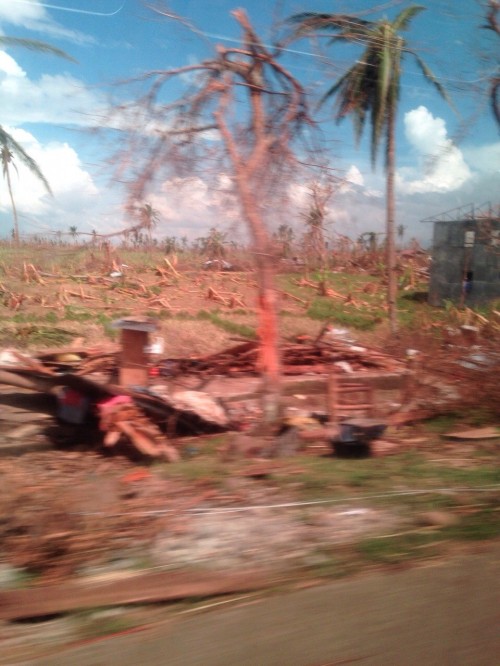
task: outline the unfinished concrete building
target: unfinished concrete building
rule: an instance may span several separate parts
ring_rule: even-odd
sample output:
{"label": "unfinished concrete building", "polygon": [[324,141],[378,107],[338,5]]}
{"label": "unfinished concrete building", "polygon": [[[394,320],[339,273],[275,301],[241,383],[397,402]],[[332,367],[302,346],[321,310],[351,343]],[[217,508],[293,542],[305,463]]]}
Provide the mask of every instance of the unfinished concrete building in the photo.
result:
{"label": "unfinished concrete building", "polygon": [[459,305],[475,305],[500,297],[500,205],[493,206],[489,203],[478,206],[472,204],[444,212],[435,217],[428,218],[422,221],[434,224],[431,270],[428,301],[431,305],[442,306],[447,300]]}

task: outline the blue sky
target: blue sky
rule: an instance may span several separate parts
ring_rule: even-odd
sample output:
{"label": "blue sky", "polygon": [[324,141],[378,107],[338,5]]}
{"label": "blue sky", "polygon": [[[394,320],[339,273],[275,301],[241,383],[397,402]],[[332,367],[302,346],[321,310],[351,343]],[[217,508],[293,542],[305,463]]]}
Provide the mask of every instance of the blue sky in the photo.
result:
{"label": "blue sky", "polygon": [[[44,40],[68,52],[77,63],[12,47],[0,53],[0,121],[39,163],[55,194],[50,199],[38,183],[21,169],[12,178],[19,213],[22,234],[46,233],[76,225],[80,231],[114,232],[126,224],[123,211],[124,191],[113,181],[108,161],[117,138],[94,133],[111,100],[131,94],[126,87],[117,89],[116,82],[148,71],[182,66],[210,56],[215,43],[234,44],[240,32],[229,10],[244,6],[262,40],[271,42],[284,17],[303,11],[350,13],[361,12],[365,18],[393,17],[410,3],[398,0],[384,2],[311,0],[172,0],[160,6],[187,19],[198,32],[157,14],[139,0],[0,0],[0,34]],[[428,242],[432,229],[419,220],[463,204],[500,201],[500,138],[486,99],[487,78],[498,64],[498,38],[479,27],[485,22],[481,0],[434,0],[420,3],[427,9],[415,18],[406,37],[446,87],[457,109],[454,113],[423,79],[410,60],[406,61],[398,119],[397,140],[398,172],[397,223],[406,226],[405,236]],[[384,175],[381,167],[372,172],[366,140],[355,148],[349,119],[336,126],[326,106],[317,115],[325,142],[331,142],[330,164],[347,180],[329,203],[329,230],[356,236],[366,231],[384,231]],[[167,179],[149,199],[162,215],[157,236],[199,237],[215,224],[223,231],[238,219],[237,210],[221,208],[221,201],[201,177],[187,180]],[[309,90],[314,101],[361,52],[341,45],[330,48],[304,40],[291,45],[282,62]],[[308,205],[307,177],[299,181],[290,184],[290,215],[286,220],[300,231],[300,214]],[[0,186],[0,236],[7,236],[12,226],[9,201],[3,180]]]}

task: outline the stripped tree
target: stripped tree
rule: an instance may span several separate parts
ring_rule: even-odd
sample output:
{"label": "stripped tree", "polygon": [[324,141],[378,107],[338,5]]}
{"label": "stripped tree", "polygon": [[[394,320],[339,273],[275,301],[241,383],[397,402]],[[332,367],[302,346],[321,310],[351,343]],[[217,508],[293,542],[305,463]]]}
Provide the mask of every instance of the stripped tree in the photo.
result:
{"label": "stripped tree", "polygon": [[317,267],[319,266],[324,270],[327,266],[327,246],[325,236],[325,223],[328,211],[328,204],[335,190],[336,184],[336,180],[324,175],[321,180],[315,180],[309,183],[307,187],[309,191],[310,199],[307,211],[303,215],[306,228],[303,240],[308,262]]}
{"label": "stripped tree", "polygon": [[[231,13],[243,31],[239,47],[216,46],[213,58],[198,63],[168,70],[155,70],[135,79],[136,84],[145,86],[134,103],[114,108],[120,119],[120,130],[128,132],[126,148],[119,161],[119,176],[128,180],[129,205],[130,209],[164,178],[174,173],[192,176],[196,169],[203,168],[205,177],[209,177],[206,165],[220,159],[219,171],[212,169],[215,179],[223,170],[231,177],[234,192],[249,233],[254,256],[258,283],[259,367],[263,381],[262,393],[263,419],[266,424],[274,424],[281,414],[281,367],[279,351],[277,293],[275,287],[275,263],[272,238],[268,216],[276,204],[278,188],[289,183],[284,177],[284,169],[294,164],[293,145],[304,125],[309,123],[304,90],[298,82],[277,60],[256,34],[244,10],[236,10]],[[175,94],[184,85],[182,95],[168,101],[169,83]],[[132,131],[140,126],[143,132]]]}

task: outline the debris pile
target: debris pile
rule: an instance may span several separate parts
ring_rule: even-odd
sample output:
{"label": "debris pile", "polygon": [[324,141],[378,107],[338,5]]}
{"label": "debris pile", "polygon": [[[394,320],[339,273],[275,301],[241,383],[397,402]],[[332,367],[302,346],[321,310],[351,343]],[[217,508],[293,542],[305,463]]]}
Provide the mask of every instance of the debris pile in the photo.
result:
{"label": "debris pile", "polygon": [[164,457],[171,462],[179,461],[179,453],[173,446],[169,444],[165,436],[156,424],[150,421],[133,402],[132,398],[128,396],[116,396],[98,404],[98,409],[100,420],[100,429],[105,432],[104,445],[108,447],[116,445],[123,434],[131,440],[139,451],[145,455],[153,457]]}
{"label": "debris pile", "polygon": [[[281,347],[283,371],[284,375],[319,374],[327,374],[333,369],[347,373],[374,371],[399,372],[404,370],[404,363],[380,351],[354,345],[338,340],[328,340],[324,339],[314,342],[303,339],[300,343],[286,343]],[[187,374],[236,376],[241,375],[259,375],[258,362],[258,343],[249,341],[229,348],[215,354],[187,359],[167,359],[159,362],[160,373],[166,376],[174,377]]]}
{"label": "debris pile", "polygon": [[166,386],[119,386],[109,381],[109,375],[86,374],[98,365],[102,370],[103,364],[115,374],[119,354],[97,351],[94,358],[91,352],[80,354],[63,349],[56,353],[52,352],[30,357],[15,350],[4,350],[1,357],[0,374],[0,383],[53,395],[57,401],[59,418],[66,422],[78,425],[97,418],[100,430],[103,434],[103,444],[107,447],[115,446],[122,439],[128,440],[141,454],[170,461],[178,460],[179,454],[173,443],[172,437],[180,433],[196,435],[227,430],[232,426],[229,417],[220,401],[198,391],[169,391]]}

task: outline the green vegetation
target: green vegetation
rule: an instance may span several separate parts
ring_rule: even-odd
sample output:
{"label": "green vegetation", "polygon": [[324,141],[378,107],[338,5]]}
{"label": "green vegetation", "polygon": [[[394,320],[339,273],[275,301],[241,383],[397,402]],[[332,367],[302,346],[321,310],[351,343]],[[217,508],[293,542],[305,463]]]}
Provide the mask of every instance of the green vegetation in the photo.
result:
{"label": "green vegetation", "polygon": [[120,614],[119,611],[102,609],[101,611],[95,610],[82,613],[76,616],[76,621],[78,628],[78,634],[82,640],[90,640],[103,637],[109,635],[129,631],[141,625],[142,621],[135,619],[129,612],[125,615]]}
{"label": "green vegetation", "polygon": [[20,348],[24,348],[30,345],[37,346],[46,346],[50,347],[67,345],[72,341],[76,334],[70,331],[52,326],[48,326],[41,324],[29,323],[18,325],[15,329],[11,328],[3,331],[0,340],[7,342],[13,343]]}
{"label": "green vegetation", "polygon": [[366,309],[361,309],[357,310],[349,309],[341,302],[339,303],[327,298],[317,297],[313,301],[307,311],[307,316],[314,320],[329,321],[358,330],[373,330],[377,324],[382,321],[381,316],[375,315],[370,311]]}
{"label": "green vegetation", "polygon": [[198,319],[210,321],[215,326],[229,333],[253,340],[257,338],[257,334],[255,329],[243,324],[240,324],[225,317],[221,317],[217,312],[203,310],[198,313],[196,318]]}
{"label": "green vegetation", "polygon": [[[500,472],[495,446],[479,450],[466,466],[453,466],[453,457],[443,463],[435,461],[437,438],[430,450],[406,453],[382,458],[344,459],[336,457],[301,456],[285,459],[261,481],[254,481],[274,490],[277,504],[283,496],[289,501],[304,502],[302,517],[305,524],[315,525],[319,515],[347,507],[364,509],[368,507],[385,515],[394,517],[383,531],[367,537],[358,537],[354,534],[350,542],[339,545],[320,545],[303,558],[299,558],[293,564],[307,576],[336,578],[355,573],[368,565],[387,566],[398,565],[412,560],[443,556],[454,543],[492,539],[500,536],[500,505],[498,495]],[[159,466],[161,474],[168,478],[181,478],[198,483],[200,487],[231,491],[233,478],[245,478],[245,470],[253,461],[243,460],[221,462],[218,452],[228,441],[229,434],[214,438],[193,440],[186,448],[186,459],[179,463]],[[433,512],[445,518],[442,524],[431,524],[423,518]]]}
{"label": "green vegetation", "polygon": [[439,552],[437,541],[442,541],[442,537],[438,534],[430,531],[422,529],[421,531],[411,531],[407,533],[400,534],[396,534],[387,538],[371,538],[362,540],[356,547],[357,554],[361,556],[365,561],[381,564],[397,564],[412,559],[419,559],[437,555]]}
{"label": "green vegetation", "polygon": [[78,308],[74,306],[69,305],[65,307],[64,318],[69,321],[84,322],[90,321],[95,319],[95,313],[86,309]]}

